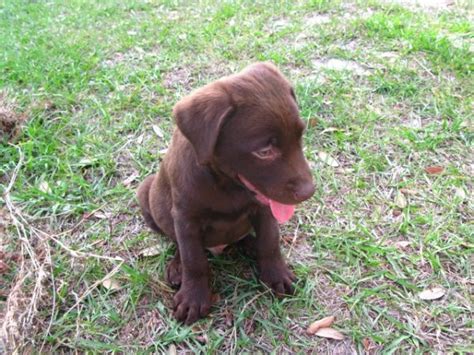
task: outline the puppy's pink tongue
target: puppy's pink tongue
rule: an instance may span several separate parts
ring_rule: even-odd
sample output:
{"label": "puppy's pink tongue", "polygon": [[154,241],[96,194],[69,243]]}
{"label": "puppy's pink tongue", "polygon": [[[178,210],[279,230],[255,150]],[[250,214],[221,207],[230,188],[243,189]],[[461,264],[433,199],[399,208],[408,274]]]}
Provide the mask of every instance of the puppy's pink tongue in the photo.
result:
{"label": "puppy's pink tongue", "polygon": [[286,222],[291,218],[293,214],[295,209],[294,205],[285,205],[270,199],[269,201],[271,210],[273,215],[277,221],[281,224]]}

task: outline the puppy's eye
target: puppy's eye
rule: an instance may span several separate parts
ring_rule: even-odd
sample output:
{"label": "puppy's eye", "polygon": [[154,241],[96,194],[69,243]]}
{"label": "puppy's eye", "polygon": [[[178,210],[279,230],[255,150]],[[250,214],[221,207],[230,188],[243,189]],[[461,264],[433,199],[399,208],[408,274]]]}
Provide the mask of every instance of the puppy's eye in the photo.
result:
{"label": "puppy's eye", "polygon": [[275,148],[271,145],[269,145],[264,148],[257,151],[251,153],[260,159],[271,159],[275,157],[276,153]]}

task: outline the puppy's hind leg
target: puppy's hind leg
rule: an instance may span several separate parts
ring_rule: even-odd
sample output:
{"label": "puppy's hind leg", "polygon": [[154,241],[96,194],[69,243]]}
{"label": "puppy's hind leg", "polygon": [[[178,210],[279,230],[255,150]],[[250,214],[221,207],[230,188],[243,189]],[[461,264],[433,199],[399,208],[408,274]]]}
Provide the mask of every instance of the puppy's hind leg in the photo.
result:
{"label": "puppy's hind leg", "polygon": [[154,220],[150,212],[149,203],[149,195],[150,187],[153,182],[155,175],[150,175],[141,183],[137,191],[137,197],[140,205],[141,211],[147,225],[154,231],[158,233],[163,233],[157,225]]}

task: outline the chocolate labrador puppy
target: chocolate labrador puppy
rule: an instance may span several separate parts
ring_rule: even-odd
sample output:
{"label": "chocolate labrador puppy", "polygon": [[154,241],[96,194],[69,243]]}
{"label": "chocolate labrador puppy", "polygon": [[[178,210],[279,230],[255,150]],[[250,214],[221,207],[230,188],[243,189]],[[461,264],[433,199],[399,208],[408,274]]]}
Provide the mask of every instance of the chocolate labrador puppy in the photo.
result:
{"label": "chocolate labrador puppy", "polygon": [[[241,240],[256,256],[260,279],[278,294],[291,294],[295,278],[280,254],[278,223],[286,222],[293,215],[294,205],[311,197],[315,191],[311,174],[302,150],[302,134],[306,126],[299,116],[294,90],[273,64],[257,63],[237,74],[220,79],[197,90],[177,103],[173,111],[177,125],[171,144],[158,173],[147,177],[140,186],[137,194],[145,221],[154,231],[167,235],[177,243],[177,252],[166,269],[167,280],[179,289],[174,298],[174,316],[188,325],[208,314],[211,306],[210,276],[206,248],[216,253],[227,245]],[[255,236],[248,234],[253,229]]]}

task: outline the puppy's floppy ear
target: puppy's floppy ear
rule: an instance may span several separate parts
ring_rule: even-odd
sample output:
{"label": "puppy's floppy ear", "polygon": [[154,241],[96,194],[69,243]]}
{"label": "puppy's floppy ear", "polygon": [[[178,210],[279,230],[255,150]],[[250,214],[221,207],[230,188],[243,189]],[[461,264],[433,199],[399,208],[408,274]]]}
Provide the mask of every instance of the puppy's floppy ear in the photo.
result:
{"label": "puppy's floppy ear", "polygon": [[295,92],[293,87],[290,87],[290,94],[292,97],[297,106],[298,106],[298,103]]}
{"label": "puppy's floppy ear", "polygon": [[234,111],[230,96],[226,91],[222,84],[213,83],[200,89],[189,96],[184,98],[175,105],[173,112],[178,128],[191,143],[195,151],[200,164],[205,164],[210,162],[212,158],[221,127],[225,121]]}

